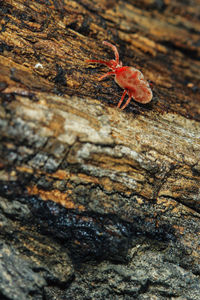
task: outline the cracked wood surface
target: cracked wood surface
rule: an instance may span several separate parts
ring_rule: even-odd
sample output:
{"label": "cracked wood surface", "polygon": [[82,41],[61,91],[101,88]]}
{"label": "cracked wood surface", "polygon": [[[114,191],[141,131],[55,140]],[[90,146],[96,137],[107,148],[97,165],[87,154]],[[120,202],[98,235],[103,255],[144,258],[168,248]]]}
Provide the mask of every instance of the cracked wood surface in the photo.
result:
{"label": "cracked wood surface", "polygon": [[[75,211],[82,216],[82,221],[96,223],[86,214],[95,214],[95,220],[100,216],[114,215],[121,220],[134,224],[137,217],[142,223],[137,230],[156,236],[157,230],[166,226],[166,231],[160,234],[165,241],[167,235],[173,234],[174,248],[182,247],[186,253],[183,259],[187,269],[195,274],[200,274],[199,265],[200,250],[199,246],[200,180],[200,62],[198,7],[199,1],[189,1],[191,5],[187,5],[179,1],[130,1],[48,1],[50,2],[36,1],[1,1],[0,64],[0,89],[1,95],[0,118],[1,141],[0,150],[0,166],[1,196],[7,199],[16,198],[23,203],[24,197],[35,197],[46,202],[49,200],[60,204],[69,211]],[[123,92],[112,78],[98,83],[97,78],[106,71],[106,67],[92,66],[85,63],[85,59],[113,59],[113,53],[101,44],[104,39],[117,45],[123,64],[139,68],[152,83],[154,97],[149,105],[139,105],[132,100],[125,112],[115,108]],[[81,245],[82,249],[88,247],[77,236],[70,245]],[[120,234],[111,227],[104,230],[112,236]]]}

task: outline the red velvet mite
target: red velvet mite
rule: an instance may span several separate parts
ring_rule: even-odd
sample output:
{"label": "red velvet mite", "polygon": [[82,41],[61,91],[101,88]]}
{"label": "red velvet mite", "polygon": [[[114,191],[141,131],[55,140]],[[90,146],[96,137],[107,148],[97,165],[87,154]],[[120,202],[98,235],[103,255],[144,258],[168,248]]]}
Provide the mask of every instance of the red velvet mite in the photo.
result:
{"label": "red velvet mite", "polygon": [[115,75],[115,81],[124,91],[122,95],[121,99],[116,107],[120,108],[126,94],[128,94],[128,99],[125,104],[121,107],[122,110],[128,105],[132,97],[136,101],[144,104],[149,103],[152,99],[153,94],[150,87],[148,82],[144,78],[143,74],[137,69],[133,67],[126,66],[122,66],[122,62],[119,59],[119,55],[117,47],[106,41],[103,41],[103,44],[109,46],[114,52],[115,56],[115,60],[106,61],[98,60],[87,60],[86,62],[103,64],[112,70],[99,78],[101,80],[106,77],[111,75]]}

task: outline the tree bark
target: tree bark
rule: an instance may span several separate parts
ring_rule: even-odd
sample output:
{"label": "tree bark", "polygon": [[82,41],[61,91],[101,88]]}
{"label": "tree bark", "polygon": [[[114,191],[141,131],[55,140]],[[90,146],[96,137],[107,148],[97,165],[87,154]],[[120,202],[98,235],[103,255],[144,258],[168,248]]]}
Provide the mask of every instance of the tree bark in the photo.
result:
{"label": "tree bark", "polygon": [[[0,295],[8,299],[61,299],[127,299],[194,299],[199,299],[200,251],[199,243],[200,213],[200,92],[199,1],[159,1],[153,0],[131,1],[61,1],[40,1],[0,1],[0,139],[0,178],[1,256],[4,263],[0,264]],[[103,39],[117,45],[122,63],[139,69],[151,83],[154,97],[149,104],[141,105],[132,100],[124,111],[116,108],[123,91],[111,77],[99,83],[98,78],[109,70],[104,66],[87,64],[86,59],[112,60],[114,54],[102,43]],[[21,266],[21,271],[16,271],[15,266]]]}

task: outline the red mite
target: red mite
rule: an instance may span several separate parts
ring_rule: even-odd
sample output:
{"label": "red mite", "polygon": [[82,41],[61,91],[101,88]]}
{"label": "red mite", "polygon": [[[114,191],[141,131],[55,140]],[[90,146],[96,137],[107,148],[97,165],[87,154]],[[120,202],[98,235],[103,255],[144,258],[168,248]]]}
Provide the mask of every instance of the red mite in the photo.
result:
{"label": "red mite", "polygon": [[115,81],[124,91],[120,100],[117,106],[119,108],[123,101],[126,94],[128,94],[128,99],[121,109],[123,110],[129,103],[132,97],[136,101],[143,104],[147,103],[151,101],[153,95],[150,87],[148,82],[144,78],[143,74],[140,71],[133,67],[126,66],[122,66],[122,62],[119,59],[119,55],[117,47],[106,41],[103,41],[103,44],[111,47],[114,52],[115,56],[115,60],[106,61],[98,60],[87,60],[86,62],[103,64],[112,70],[99,78],[99,81],[106,77],[111,75],[115,75]]}

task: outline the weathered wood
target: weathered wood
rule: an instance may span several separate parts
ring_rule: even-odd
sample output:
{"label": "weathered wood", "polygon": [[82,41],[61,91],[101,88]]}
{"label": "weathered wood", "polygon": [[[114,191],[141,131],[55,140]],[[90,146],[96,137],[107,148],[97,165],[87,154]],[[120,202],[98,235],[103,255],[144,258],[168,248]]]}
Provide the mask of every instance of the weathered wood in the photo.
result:
{"label": "weathered wood", "polygon": [[[94,277],[99,289],[94,286],[93,297],[99,299],[112,299],[122,295],[122,300],[132,297],[165,299],[169,297],[189,297],[186,299],[199,299],[200,251],[199,245],[200,181],[200,91],[199,1],[156,1],[152,0],[134,1],[40,1],[0,1],[1,30],[0,35],[0,139],[0,177],[1,239],[6,244],[1,247],[2,257],[8,260],[6,253],[10,252],[9,261],[18,264],[25,258],[30,262],[24,266],[34,283],[36,278],[32,271],[38,268],[41,282],[35,287],[27,285],[27,279],[16,272],[15,278],[19,279],[16,299],[26,299],[33,289],[36,299],[40,299],[44,287],[56,283],[58,290],[44,289],[47,300],[52,298],[53,293],[60,294],[59,286],[70,282],[78,270],[73,270],[71,258],[75,266],[81,261],[108,259],[107,263],[95,268],[85,265],[91,272],[88,278],[84,269],[58,299],[71,299],[72,295],[80,300],[83,291],[90,296],[91,290],[84,287],[86,281],[91,287]],[[122,93],[121,89],[111,78],[98,83],[98,78],[108,68],[85,63],[87,59],[113,59],[113,53],[101,44],[104,39],[117,45],[123,63],[140,69],[151,82],[154,96],[152,102],[147,105],[141,105],[133,101],[123,112],[116,107]],[[16,289],[11,282],[7,291],[4,284],[0,285],[0,294],[13,300]],[[130,274],[132,288],[128,286],[126,273]],[[112,259],[119,262],[119,270],[112,263]],[[0,272],[4,283],[6,268]],[[26,291],[20,290],[24,283],[28,286]],[[109,282],[109,278],[114,278],[114,286]],[[169,287],[165,285],[169,273]],[[102,294],[105,289],[110,290],[107,295]],[[102,287],[101,279],[108,282]],[[159,278],[152,276],[154,272],[159,274]],[[123,261],[130,262],[123,267]],[[145,272],[145,281],[141,275]],[[70,258],[64,252],[69,252]]]}

